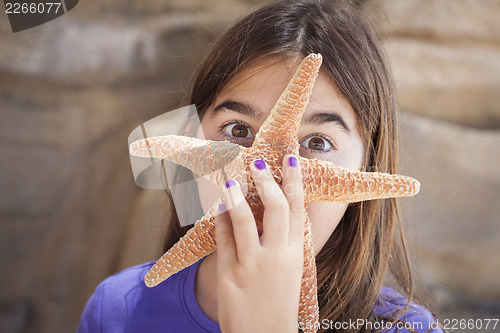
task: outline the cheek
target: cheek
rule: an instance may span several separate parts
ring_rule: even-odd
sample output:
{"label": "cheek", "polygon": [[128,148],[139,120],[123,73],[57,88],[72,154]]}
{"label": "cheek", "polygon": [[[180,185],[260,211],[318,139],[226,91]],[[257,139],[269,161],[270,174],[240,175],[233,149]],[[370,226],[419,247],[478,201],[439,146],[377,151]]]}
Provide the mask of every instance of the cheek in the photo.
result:
{"label": "cheek", "polygon": [[209,121],[205,120],[208,118],[206,117],[201,118],[200,127],[198,128],[197,135],[196,137],[202,139],[211,139],[213,136],[213,132],[212,128],[216,126],[209,126],[211,125]]}
{"label": "cheek", "polygon": [[341,220],[348,206],[347,203],[314,202],[313,202],[312,202],[307,205],[307,210],[312,226],[313,241],[315,248],[315,255],[317,255],[323,247]]}
{"label": "cheek", "polygon": [[215,200],[222,196],[222,192],[220,188],[216,185],[206,180],[202,176],[196,179],[200,201],[205,214],[214,204]]}

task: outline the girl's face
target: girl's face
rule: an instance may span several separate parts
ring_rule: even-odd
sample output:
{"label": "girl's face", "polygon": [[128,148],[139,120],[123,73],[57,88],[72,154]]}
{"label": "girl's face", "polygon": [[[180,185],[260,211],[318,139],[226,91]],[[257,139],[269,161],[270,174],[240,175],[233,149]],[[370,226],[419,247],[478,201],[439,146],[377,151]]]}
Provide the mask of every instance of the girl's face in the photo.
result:
{"label": "girl's face", "polygon": [[[248,147],[252,145],[255,135],[290,80],[298,66],[298,61],[276,61],[276,58],[257,62],[242,71],[230,81],[207,110],[202,119],[201,124],[206,139],[218,141],[227,140]],[[321,71],[313,88],[311,98],[303,117],[298,133],[301,157],[315,158],[332,162],[341,167],[352,169],[361,169],[364,153],[364,146],[358,128],[354,110],[325,73]],[[312,232],[316,255],[320,251],[340,221],[349,204],[340,203],[312,202],[307,205],[307,210],[312,226]],[[213,190],[203,182],[198,183],[201,202],[206,212],[208,200],[202,199],[213,197]]]}

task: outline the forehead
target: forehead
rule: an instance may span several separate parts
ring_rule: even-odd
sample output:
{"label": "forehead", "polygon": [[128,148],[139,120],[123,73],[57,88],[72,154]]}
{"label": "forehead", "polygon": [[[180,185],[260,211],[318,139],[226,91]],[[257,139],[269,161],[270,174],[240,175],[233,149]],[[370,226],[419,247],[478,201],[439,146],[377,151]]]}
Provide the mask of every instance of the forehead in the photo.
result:
{"label": "forehead", "polygon": [[268,58],[254,61],[249,65],[244,68],[233,77],[222,91],[223,92],[230,91],[249,90],[253,90],[263,86],[269,89],[276,88],[280,88],[283,84],[287,84],[296,70],[300,62],[289,59]]}
{"label": "forehead", "polygon": [[[271,58],[255,61],[249,66],[238,73],[226,86],[219,94],[216,99],[216,104],[228,99],[235,99],[250,105],[259,112],[260,118],[265,118],[269,113],[295,72],[301,60]],[[333,110],[342,114],[351,124],[355,126],[357,122],[354,110],[348,101],[340,92],[337,87],[325,72],[321,70],[313,88],[310,101],[306,109],[306,114],[318,110],[324,111]]]}

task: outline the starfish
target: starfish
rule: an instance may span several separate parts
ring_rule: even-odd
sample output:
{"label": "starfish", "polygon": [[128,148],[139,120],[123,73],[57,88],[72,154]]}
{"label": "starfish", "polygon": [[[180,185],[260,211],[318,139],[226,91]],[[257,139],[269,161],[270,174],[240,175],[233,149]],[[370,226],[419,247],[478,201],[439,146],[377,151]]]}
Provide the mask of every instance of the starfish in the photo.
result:
{"label": "starfish", "polygon": [[[257,134],[251,147],[244,147],[225,141],[213,141],[174,135],[147,138],[133,142],[129,148],[131,155],[150,158],[163,158],[188,168],[196,174],[221,187],[227,179],[234,179],[240,182],[245,190],[245,197],[254,215],[258,226],[262,228],[262,223],[264,208],[250,175],[249,164],[257,159],[264,159],[271,170],[276,181],[281,185],[282,179],[281,163],[284,157],[289,154],[299,155],[299,146],[297,132],[322,62],[321,54],[311,54],[304,59]],[[342,168],[330,162],[314,159],[299,158],[303,178],[304,204],[315,201],[350,203],[367,200],[416,195],[421,187],[417,180],[405,176],[374,172],[363,172]],[[201,219],[171,248],[159,259],[146,275],[145,282],[148,287],[156,286],[173,274],[195,263],[200,259],[216,250],[215,233],[215,218],[218,204],[223,201],[220,197]],[[306,216],[304,240],[304,266],[301,286],[298,318],[305,332],[316,332],[319,319],[319,312],[317,296],[317,281],[314,249],[309,218]]]}

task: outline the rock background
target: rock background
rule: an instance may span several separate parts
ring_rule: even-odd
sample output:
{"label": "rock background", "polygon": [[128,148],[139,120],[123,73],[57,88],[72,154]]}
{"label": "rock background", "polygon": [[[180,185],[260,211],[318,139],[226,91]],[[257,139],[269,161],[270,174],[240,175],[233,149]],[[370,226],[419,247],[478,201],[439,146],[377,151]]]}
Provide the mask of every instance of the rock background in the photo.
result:
{"label": "rock background", "polygon": [[376,25],[384,40],[397,84],[399,105],[403,112],[401,122],[403,172],[421,180],[422,190],[415,198],[400,200],[405,207],[411,244],[420,257],[420,268],[425,283],[433,295],[441,318],[498,318],[500,314],[500,262],[497,258],[500,254],[500,210],[498,206],[500,189],[500,63],[500,1],[448,0],[377,1],[366,2],[366,10],[374,16]]}
{"label": "rock background", "polygon": [[[129,132],[142,122],[181,105],[193,70],[213,40],[237,18],[266,1],[249,0],[206,2],[197,0],[135,1],[102,0],[98,2],[82,1],[69,13],[44,25],[12,35],[5,13],[0,15],[0,239],[2,283],[0,287],[0,332],[74,332],[84,304],[99,282],[115,272],[129,266],[157,258],[165,221],[168,217],[164,193],[151,190],[141,190],[135,186],[130,168],[126,142]],[[417,197],[401,201],[405,209],[411,244],[420,257],[420,268],[424,281],[437,301],[435,309],[442,318],[500,318],[500,210],[497,203],[500,190],[500,95],[500,4],[493,0],[365,0],[365,9],[374,17],[388,50],[399,89],[398,98],[403,113],[401,118],[403,172],[422,180],[422,191]]]}

